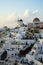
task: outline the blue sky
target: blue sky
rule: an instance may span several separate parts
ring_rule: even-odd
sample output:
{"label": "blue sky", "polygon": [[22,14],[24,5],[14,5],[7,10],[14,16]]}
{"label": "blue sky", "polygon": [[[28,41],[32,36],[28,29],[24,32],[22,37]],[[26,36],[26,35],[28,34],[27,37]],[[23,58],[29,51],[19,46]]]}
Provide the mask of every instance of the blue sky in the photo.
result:
{"label": "blue sky", "polygon": [[[2,19],[3,19],[9,16],[8,15],[11,15],[11,14],[16,12],[17,14],[21,16],[22,15],[22,17],[25,11],[28,12],[29,11],[29,14],[27,13],[28,15],[30,14],[32,20],[33,19],[33,17],[37,17],[40,18],[41,20],[43,20],[43,0],[0,0],[0,18],[3,21]],[[32,11],[34,15],[32,15]],[[7,22],[5,22],[7,24]],[[0,25],[2,25],[1,23]],[[27,10],[29,10],[27,11]],[[30,17],[29,17],[30,18]],[[4,23],[4,22],[3,22]],[[4,24],[3,25],[4,25]]]}

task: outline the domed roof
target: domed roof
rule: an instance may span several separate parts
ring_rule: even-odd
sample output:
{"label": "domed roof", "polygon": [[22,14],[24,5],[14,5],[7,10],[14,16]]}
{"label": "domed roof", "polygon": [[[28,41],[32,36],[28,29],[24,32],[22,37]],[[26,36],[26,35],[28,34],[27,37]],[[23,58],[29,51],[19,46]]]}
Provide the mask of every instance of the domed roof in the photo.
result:
{"label": "domed roof", "polygon": [[40,22],[39,18],[34,18],[33,22],[35,22],[39,21]]}

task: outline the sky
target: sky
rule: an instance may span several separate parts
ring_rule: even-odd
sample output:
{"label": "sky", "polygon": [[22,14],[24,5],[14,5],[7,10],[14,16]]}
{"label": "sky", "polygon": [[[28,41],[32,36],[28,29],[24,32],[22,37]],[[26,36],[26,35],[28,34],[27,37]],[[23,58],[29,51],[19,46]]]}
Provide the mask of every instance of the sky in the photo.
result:
{"label": "sky", "polygon": [[0,0],[0,27],[6,26],[5,25],[9,27],[13,27],[17,25],[17,21],[19,17],[20,18],[23,19],[24,23],[27,23],[32,22],[35,17],[38,17],[42,22],[43,20],[43,0]]}

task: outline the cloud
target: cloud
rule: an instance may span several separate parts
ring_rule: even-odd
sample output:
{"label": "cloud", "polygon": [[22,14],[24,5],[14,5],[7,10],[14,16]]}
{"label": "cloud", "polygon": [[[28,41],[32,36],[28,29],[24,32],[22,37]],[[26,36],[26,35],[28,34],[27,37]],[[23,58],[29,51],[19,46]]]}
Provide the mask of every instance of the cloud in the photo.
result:
{"label": "cloud", "polygon": [[31,13],[34,14],[35,14],[39,12],[38,10],[35,10]]}
{"label": "cloud", "polygon": [[30,10],[26,9],[23,14],[22,17],[25,24],[28,24],[26,23],[31,22],[31,18],[32,12]]}
{"label": "cloud", "polygon": [[0,26],[3,26],[1,27],[5,26],[5,25],[9,27],[13,27],[17,26],[17,24],[18,14],[17,14],[13,12],[14,13],[12,13],[7,16],[0,19]]}
{"label": "cloud", "polygon": [[29,10],[27,10],[29,9],[25,10],[23,15],[24,17],[28,17],[29,15]]}
{"label": "cloud", "polygon": [[8,14],[7,21],[15,21],[17,19],[18,15],[17,14],[13,12],[13,14],[12,12],[9,16]]}

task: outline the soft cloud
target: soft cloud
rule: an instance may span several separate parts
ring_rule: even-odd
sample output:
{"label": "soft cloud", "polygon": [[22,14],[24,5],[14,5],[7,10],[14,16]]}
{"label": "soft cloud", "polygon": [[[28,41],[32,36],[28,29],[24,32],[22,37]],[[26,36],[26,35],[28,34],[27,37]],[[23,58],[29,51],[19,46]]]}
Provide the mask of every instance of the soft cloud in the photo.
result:
{"label": "soft cloud", "polygon": [[24,17],[28,17],[29,15],[29,10],[28,9],[26,10],[25,11],[23,15]]}
{"label": "soft cloud", "polygon": [[17,14],[13,12],[14,13],[9,14],[8,16],[4,17],[1,19],[0,20],[0,26],[2,26],[2,27],[6,25],[6,26],[10,27],[14,27],[17,26],[17,22],[18,16]]}
{"label": "soft cloud", "polygon": [[34,14],[35,14],[39,12],[38,10],[35,10],[31,13]]}
{"label": "soft cloud", "polygon": [[13,12],[13,14],[12,12],[9,16],[8,14],[7,21],[15,21],[17,19],[18,15],[17,14]]}
{"label": "soft cloud", "polygon": [[26,23],[33,21],[31,20],[32,12],[30,10],[26,9],[23,14],[22,17],[23,15],[22,19],[23,18],[25,24],[28,24]]}

